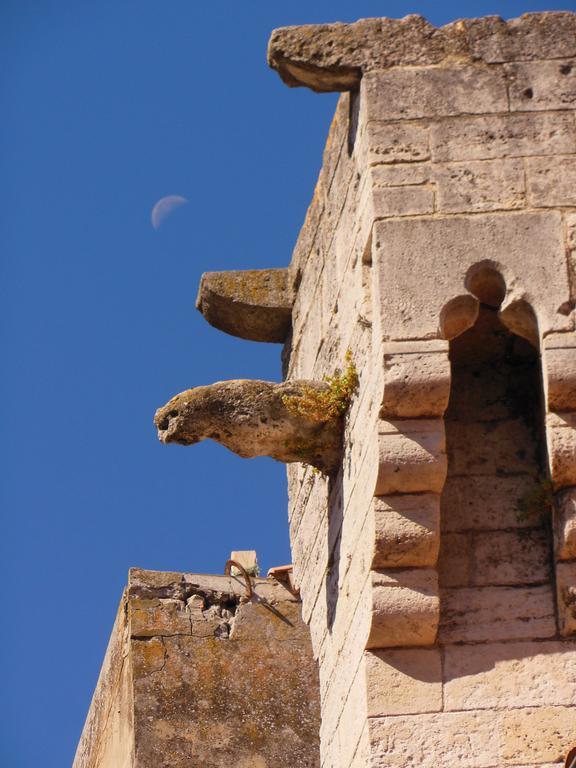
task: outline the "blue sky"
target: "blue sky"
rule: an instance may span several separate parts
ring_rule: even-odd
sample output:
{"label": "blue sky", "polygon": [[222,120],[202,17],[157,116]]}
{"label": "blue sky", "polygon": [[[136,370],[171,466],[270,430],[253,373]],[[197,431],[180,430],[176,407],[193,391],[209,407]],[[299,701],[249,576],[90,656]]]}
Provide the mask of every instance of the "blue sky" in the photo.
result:
{"label": "blue sky", "polygon": [[[0,563],[3,593],[0,765],[10,768],[59,768],[71,764],[129,566],[220,573],[231,549],[257,548],[263,569],[289,561],[284,467],[268,459],[242,460],[209,441],[189,449],[158,444],[152,422],[155,409],[183,388],[229,378],[280,379],[280,347],[237,340],[209,327],[193,306],[200,275],[205,270],[286,266],[313,189],[336,96],[287,89],[265,63],[268,34],[277,26],[419,12],[438,25],[457,18],[492,14],[513,17],[530,10],[575,9],[572,3],[468,2],[363,2],[359,0],[224,3],[189,0],[4,0],[0,5],[0,255],[1,326],[4,372],[0,380],[3,425]],[[150,208],[163,195],[182,195],[189,199],[155,231],[150,224]]]}

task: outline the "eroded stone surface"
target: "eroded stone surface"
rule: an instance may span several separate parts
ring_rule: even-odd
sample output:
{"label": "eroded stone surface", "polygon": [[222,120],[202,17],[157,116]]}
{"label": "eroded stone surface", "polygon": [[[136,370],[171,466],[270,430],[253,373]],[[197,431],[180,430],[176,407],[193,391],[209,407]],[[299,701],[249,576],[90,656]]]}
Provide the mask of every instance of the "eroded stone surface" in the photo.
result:
{"label": "eroded stone surface", "polygon": [[208,437],[222,444],[242,457],[268,456],[284,462],[306,462],[326,472],[333,471],[340,457],[342,428],[341,420],[319,412],[317,420],[303,416],[285,399],[305,397],[309,392],[326,392],[329,385],[319,382],[293,381],[276,384],[271,382],[247,380],[237,380],[217,383],[185,391],[175,397],[156,413],[155,419],[160,441],[191,446]]}
{"label": "eroded stone surface", "polygon": [[290,330],[292,306],[294,297],[292,278],[288,269],[270,269],[266,270],[254,270],[211,272],[206,273],[202,276],[196,306],[211,325],[232,335],[253,341],[276,342],[284,342]]}

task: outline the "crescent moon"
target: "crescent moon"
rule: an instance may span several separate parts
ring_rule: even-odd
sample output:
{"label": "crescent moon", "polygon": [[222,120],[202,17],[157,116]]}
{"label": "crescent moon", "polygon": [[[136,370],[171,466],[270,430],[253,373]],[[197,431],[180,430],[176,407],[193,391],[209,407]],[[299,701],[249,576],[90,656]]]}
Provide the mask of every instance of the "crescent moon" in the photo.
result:
{"label": "crescent moon", "polygon": [[154,229],[158,230],[165,218],[176,208],[188,203],[188,200],[184,197],[177,195],[170,195],[162,198],[156,202],[152,209],[151,216],[151,222]]}

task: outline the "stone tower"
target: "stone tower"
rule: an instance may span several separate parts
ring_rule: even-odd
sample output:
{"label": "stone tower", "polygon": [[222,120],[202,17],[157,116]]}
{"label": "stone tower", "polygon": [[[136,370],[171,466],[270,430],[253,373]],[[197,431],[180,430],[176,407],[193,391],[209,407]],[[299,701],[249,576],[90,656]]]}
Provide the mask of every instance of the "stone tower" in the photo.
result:
{"label": "stone tower", "polygon": [[500,768],[562,765],[576,738],[576,453],[576,116],[576,14],[543,12],[507,22],[493,16],[435,28],[417,16],[275,30],[269,43],[269,61],[288,85],[342,92],[328,137],[322,170],[290,264],[287,269],[205,274],[197,304],[209,322],[227,332],[257,341],[284,342],[285,383],[237,381],[202,387],[179,394],[156,414],[161,440],[189,444],[211,437],[244,456],[267,454],[288,463],[289,515],[294,575],[319,672],[321,768]]}

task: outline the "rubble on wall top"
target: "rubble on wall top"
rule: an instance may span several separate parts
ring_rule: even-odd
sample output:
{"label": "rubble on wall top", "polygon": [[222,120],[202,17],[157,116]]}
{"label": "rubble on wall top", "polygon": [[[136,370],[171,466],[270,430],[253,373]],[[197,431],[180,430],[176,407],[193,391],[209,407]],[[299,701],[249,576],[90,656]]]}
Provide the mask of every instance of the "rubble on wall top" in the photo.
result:
{"label": "rubble on wall top", "polygon": [[317,92],[345,91],[354,90],[365,72],[401,66],[430,66],[446,64],[482,62],[492,64],[512,61],[562,58],[576,55],[576,14],[571,12],[528,13],[516,19],[506,21],[497,16],[455,21],[437,29],[420,15],[409,15],[402,19],[378,18],[360,20],[354,23],[339,23],[278,28],[272,33],[268,48],[268,63],[289,87],[306,86]]}

